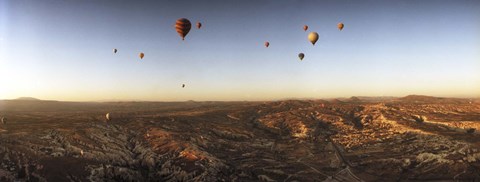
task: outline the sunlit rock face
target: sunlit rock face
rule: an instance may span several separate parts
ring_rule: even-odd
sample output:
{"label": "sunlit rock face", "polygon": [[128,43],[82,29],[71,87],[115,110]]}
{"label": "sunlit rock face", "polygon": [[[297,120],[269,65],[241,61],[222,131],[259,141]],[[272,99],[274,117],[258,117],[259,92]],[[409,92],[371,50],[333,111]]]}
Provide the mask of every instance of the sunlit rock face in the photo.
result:
{"label": "sunlit rock face", "polygon": [[[477,132],[480,128],[480,101],[463,99],[440,99],[432,97],[411,96],[402,98],[379,99],[358,97],[330,100],[290,100],[270,102],[196,102],[174,103],[149,102],[99,103],[72,103],[36,101],[0,101],[0,116],[8,119],[8,123],[0,124],[0,181],[342,181],[401,181],[456,180],[471,181],[480,180],[478,169],[480,165],[480,138]],[[115,116],[105,123],[105,113]]]}

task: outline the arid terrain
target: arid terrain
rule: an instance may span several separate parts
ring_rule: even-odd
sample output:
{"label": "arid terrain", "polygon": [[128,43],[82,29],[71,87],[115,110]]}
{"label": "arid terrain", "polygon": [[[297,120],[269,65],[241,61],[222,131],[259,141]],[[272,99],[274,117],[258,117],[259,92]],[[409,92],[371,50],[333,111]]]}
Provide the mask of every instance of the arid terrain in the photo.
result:
{"label": "arid terrain", "polygon": [[[444,98],[412,95],[400,98],[353,97],[346,99],[312,100],[291,100],[264,102],[70,102],[27,100],[0,100],[0,117],[4,117],[4,124],[0,124],[0,181],[303,181],[480,181],[480,100]],[[105,114],[110,112],[110,121],[106,119]]]}

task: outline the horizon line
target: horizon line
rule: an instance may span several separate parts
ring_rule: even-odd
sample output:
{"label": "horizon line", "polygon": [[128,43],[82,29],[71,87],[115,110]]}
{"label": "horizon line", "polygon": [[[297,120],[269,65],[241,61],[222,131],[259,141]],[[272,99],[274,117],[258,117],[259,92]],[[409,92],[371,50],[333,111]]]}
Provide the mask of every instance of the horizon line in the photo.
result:
{"label": "horizon line", "polygon": [[373,98],[401,98],[409,96],[418,96],[431,97],[440,98],[463,99],[480,99],[480,96],[472,96],[468,97],[462,96],[457,97],[447,96],[434,96],[430,95],[408,94],[410,95],[398,96],[354,96],[332,97],[317,97],[319,98],[309,97],[303,98],[299,97],[285,98],[276,99],[260,100],[195,100],[191,99],[187,100],[133,100],[109,99],[84,101],[76,100],[63,100],[41,99],[33,97],[19,97],[11,99],[4,98],[0,99],[0,101],[46,101],[67,102],[95,102],[99,103],[118,102],[269,102],[274,101],[297,100],[320,100],[343,99],[349,99],[354,97]]}

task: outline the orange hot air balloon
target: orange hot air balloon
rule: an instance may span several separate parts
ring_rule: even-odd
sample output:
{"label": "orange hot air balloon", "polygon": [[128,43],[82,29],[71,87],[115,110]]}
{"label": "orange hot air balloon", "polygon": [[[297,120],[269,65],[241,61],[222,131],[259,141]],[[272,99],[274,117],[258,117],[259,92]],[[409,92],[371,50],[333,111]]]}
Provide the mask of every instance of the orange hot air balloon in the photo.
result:
{"label": "orange hot air balloon", "polygon": [[142,51],[139,55],[139,56],[142,60],[144,56],[144,53]]}
{"label": "orange hot air balloon", "polygon": [[191,23],[188,19],[184,18],[181,18],[176,21],[175,28],[177,32],[182,38],[183,41],[185,37],[189,32],[191,28]]}
{"label": "orange hot air balloon", "polygon": [[342,23],[338,23],[337,26],[340,31],[344,28],[344,24]]}
{"label": "orange hot air balloon", "polygon": [[200,29],[202,26],[203,25],[199,22],[197,22],[196,25],[197,29]]}
{"label": "orange hot air balloon", "polygon": [[308,26],[306,25],[305,24],[303,28],[305,32],[306,31],[308,30]]}
{"label": "orange hot air balloon", "polygon": [[264,43],[265,47],[267,47],[268,48],[270,44],[268,41]]}

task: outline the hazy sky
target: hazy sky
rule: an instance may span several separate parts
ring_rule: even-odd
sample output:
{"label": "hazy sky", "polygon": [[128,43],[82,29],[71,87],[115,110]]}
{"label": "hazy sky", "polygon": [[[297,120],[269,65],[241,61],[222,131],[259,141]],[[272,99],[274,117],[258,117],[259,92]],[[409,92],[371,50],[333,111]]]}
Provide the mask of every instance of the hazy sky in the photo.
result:
{"label": "hazy sky", "polygon": [[[480,1],[443,0],[389,1],[304,1],[300,0],[278,1],[143,1],[95,0],[0,0],[0,100],[26,96],[48,99],[77,101],[118,100],[262,100],[289,98],[317,98],[361,96],[402,96],[410,94],[463,97],[480,97]],[[181,40],[173,27],[177,18],[188,18],[194,23],[200,20],[204,26],[199,30],[192,28],[185,41]],[[321,39],[313,46],[306,40],[309,31],[317,31]],[[342,32],[335,25],[341,21],[346,25]],[[301,52],[305,53],[305,58],[301,63],[296,55]],[[146,53],[143,61],[138,58],[139,52]],[[269,49],[262,46],[265,41],[271,42]],[[302,30],[304,23],[310,27],[306,33]],[[112,48],[118,48],[118,53],[113,55]],[[181,88],[182,83],[186,83],[186,88]]]}

